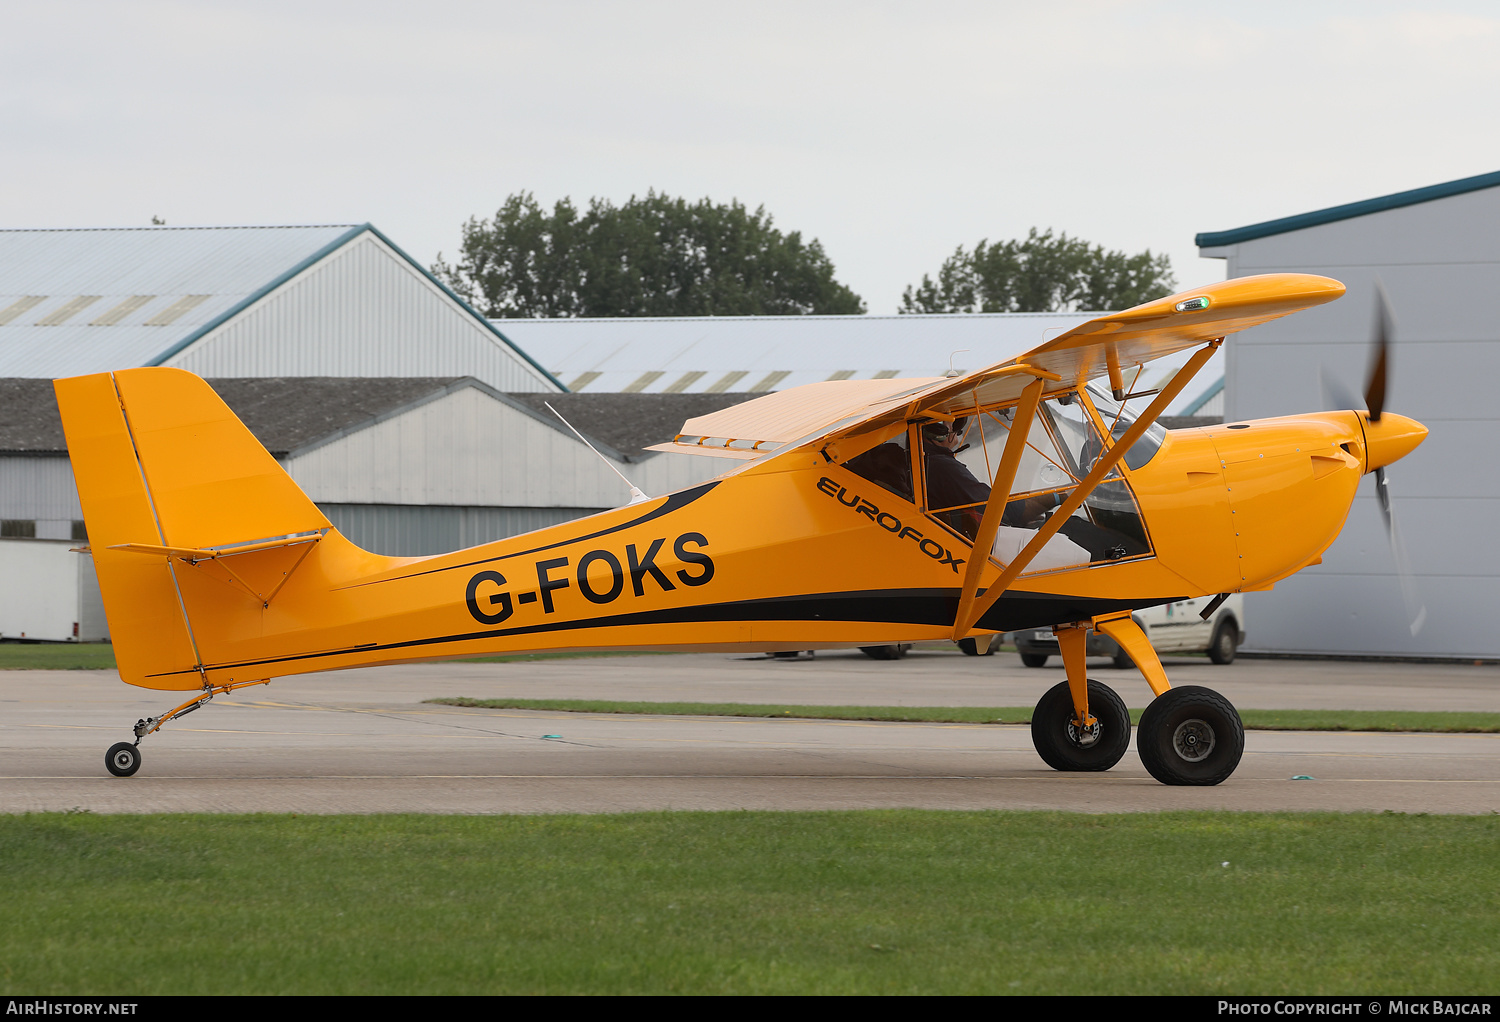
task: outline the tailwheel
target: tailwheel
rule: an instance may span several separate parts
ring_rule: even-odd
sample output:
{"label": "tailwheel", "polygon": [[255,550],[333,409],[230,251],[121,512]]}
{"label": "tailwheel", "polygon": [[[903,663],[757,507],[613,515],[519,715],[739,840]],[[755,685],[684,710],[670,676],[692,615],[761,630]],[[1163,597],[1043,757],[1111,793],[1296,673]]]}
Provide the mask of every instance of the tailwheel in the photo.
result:
{"label": "tailwheel", "polygon": [[1110,769],[1122,758],[1128,747],[1130,736],[1129,714],[1122,699],[1109,687],[1099,682],[1088,680],[1088,710],[1096,723],[1082,728],[1075,720],[1075,712],[1068,684],[1064,682],[1053,687],[1039,701],[1032,716],[1031,733],[1036,751],[1049,766],[1061,771],[1102,771]]}
{"label": "tailwheel", "polygon": [[1228,778],[1237,767],[1244,750],[1244,729],[1238,713],[1228,700],[1212,690],[1197,685],[1171,689],[1156,698],[1143,713],[1137,729],[1137,748],[1144,766],[1158,781],[1170,785],[1216,785]]}
{"label": "tailwheel", "polygon": [[122,742],[114,745],[107,751],[105,759],[107,769],[113,775],[123,777],[131,776],[137,772],[141,764],[141,755],[137,746],[127,742]]}

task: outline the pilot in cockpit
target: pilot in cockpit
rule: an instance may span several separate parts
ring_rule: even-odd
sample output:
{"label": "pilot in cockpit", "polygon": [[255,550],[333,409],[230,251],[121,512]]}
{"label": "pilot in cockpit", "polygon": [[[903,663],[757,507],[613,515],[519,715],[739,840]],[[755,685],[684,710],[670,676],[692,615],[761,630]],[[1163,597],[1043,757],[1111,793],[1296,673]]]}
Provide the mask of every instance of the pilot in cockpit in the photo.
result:
{"label": "pilot in cockpit", "polygon": [[972,540],[977,534],[985,503],[990,496],[990,486],[981,481],[956,457],[965,448],[964,437],[968,423],[962,416],[953,422],[933,422],[922,426],[927,504],[932,509],[955,509],[939,513],[939,517],[956,530]]}

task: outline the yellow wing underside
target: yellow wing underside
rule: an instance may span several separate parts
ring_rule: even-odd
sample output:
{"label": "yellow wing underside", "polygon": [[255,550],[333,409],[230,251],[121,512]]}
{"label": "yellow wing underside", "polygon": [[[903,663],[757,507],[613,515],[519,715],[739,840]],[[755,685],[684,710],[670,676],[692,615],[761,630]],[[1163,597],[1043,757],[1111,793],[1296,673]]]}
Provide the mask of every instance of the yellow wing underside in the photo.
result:
{"label": "yellow wing underside", "polygon": [[687,421],[678,439],[649,449],[752,461],[812,443],[872,432],[909,418],[953,416],[978,406],[995,407],[1018,401],[1023,388],[1039,376],[1055,382],[1054,390],[1069,390],[1098,378],[1126,373],[1148,362],[1341,297],[1345,289],[1338,281],[1317,275],[1284,273],[1245,277],[1215,283],[1091,320],[1029,351],[958,378],[825,381],[778,392]]}

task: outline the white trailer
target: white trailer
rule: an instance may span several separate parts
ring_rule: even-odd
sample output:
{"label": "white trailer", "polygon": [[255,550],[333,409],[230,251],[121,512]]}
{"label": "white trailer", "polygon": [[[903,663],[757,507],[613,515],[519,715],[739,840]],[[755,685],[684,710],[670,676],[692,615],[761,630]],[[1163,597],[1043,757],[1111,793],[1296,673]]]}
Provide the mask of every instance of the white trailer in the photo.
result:
{"label": "white trailer", "polygon": [[72,552],[73,541],[37,539],[7,538],[0,541],[0,639],[21,639],[47,641],[107,641],[108,630],[91,555]]}

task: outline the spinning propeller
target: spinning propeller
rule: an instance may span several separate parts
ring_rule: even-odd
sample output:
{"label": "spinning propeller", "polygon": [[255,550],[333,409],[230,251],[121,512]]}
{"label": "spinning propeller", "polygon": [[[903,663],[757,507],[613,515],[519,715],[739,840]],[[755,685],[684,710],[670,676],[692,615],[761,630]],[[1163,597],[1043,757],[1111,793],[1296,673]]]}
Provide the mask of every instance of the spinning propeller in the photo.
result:
{"label": "spinning propeller", "polygon": [[[1372,360],[1363,401],[1367,464],[1374,468],[1376,493],[1390,543],[1411,632],[1415,636],[1425,624],[1426,605],[1419,606],[1409,563],[1395,519],[1385,465],[1406,453],[1426,435],[1426,430],[1402,416],[1388,416],[1382,425],[1389,366],[1389,351],[1394,325],[1389,302],[1383,285],[1377,280],[1375,325],[1372,340]],[[1361,410],[1361,406],[1337,378],[1326,372],[1319,371],[1325,405],[1329,409]]]}

